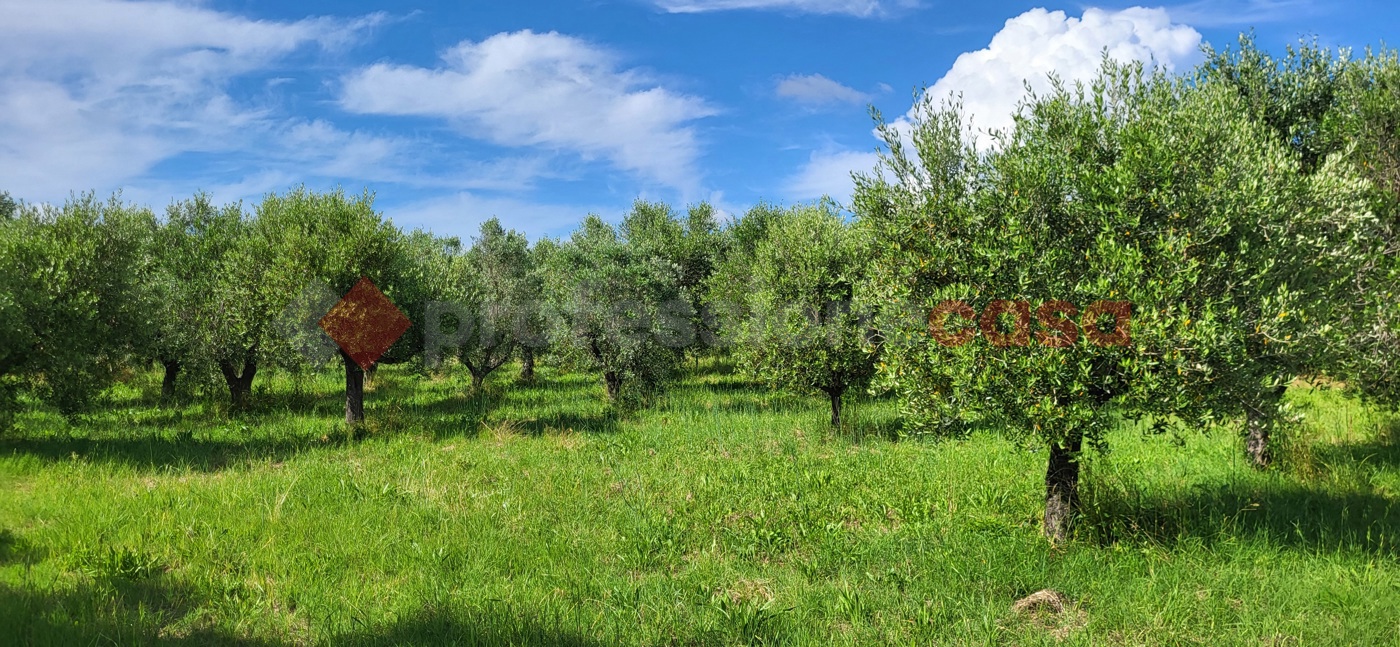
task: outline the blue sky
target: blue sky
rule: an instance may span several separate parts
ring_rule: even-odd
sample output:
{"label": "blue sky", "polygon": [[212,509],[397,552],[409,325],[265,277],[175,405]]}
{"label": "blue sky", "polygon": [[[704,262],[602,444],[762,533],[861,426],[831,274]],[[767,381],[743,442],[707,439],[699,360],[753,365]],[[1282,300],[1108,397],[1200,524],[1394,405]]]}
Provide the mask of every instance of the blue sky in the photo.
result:
{"label": "blue sky", "polygon": [[871,168],[877,144],[866,108],[872,103],[893,120],[907,113],[919,87],[941,95],[960,91],[977,127],[1004,126],[1025,81],[1042,88],[1050,71],[1070,80],[1090,77],[1105,47],[1114,58],[1148,60],[1181,71],[1198,62],[1200,44],[1231,45],[1241,31],[1253,28],[1261,45],[1277,51],[1301,37],[1353,48],[1379,44],[1400,24],[1400,8],[1385,0],[1232,0],[1155,5],[1109,2],[1098,5],[926,0],[591,0],[580,2],[348,2],[5,0],[0,5],[0,188],[31,202],[61,202],[72,190],[123,191],[124,198],[158,208],[204,189],[220,201],[243,200],[251,207],[263,194],[296,186],[374,190],[378,207],[400,225],[467,237],[491,215],[533,236],[566,234],[590,211],[615,221],[638,196],[683,205],[708,199],[726,213],[740,212],[758,200],[786,203],[850,194],[849,172]]}

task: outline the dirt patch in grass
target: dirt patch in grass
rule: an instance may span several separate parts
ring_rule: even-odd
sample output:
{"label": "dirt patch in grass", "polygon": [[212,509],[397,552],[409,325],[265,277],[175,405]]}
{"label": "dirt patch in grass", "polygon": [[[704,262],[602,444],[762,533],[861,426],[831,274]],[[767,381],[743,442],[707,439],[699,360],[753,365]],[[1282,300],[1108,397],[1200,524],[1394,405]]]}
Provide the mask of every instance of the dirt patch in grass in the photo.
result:
{"label": "dirt patch in grass", "polygon": [[1018,619],[1042,631],[1048,632],[1057,639],[1063,639],[1073,632],[1085,626],[1088,620],[1087,614],[1062,593],[1049,589],[1043,589],[1016,601],[1012,606],[1012,610]]}

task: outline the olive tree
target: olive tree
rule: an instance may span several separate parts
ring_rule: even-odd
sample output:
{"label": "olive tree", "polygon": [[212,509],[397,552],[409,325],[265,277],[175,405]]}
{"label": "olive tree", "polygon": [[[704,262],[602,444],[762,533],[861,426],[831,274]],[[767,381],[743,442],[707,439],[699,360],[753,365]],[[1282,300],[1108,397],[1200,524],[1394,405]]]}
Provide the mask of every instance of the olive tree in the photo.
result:
{"label": "olive tree", "polygon": [[[567,241],[551,254],[547,298],[548,314],[554,323],[552,339],[560,350],[601,373],[608,400],[624,406],[635,406],[658,392],[677,366],[681,350],[688,342],[688,302],[679,286],[679,269],[644,238],[634,242],[596,215],[589,215]],[[623,221],[622,232],[638,232],[643,228],[638,220],[652,217],[643,209],[637,208]]]}
{"label": "olive tree", "polygon": [[[1330,305],[1297,282],[1330,281],[1335,239],[1355,234],[1365,215],[1356,209],[1349,177],[1329,166],[1312,181],[1296,173],[1291,152],[1246,113],[1237,94],[1213,84],[1200,86],[1109,62],[1090,86],[1055,84],[1051,94],[1026,98],[1010,131],[998,134],[990,151],[973,148],[957,103],[940,108],[926,98],[911,129],[914,151],[907,150],[894,126],[878,122],[888,148],[877,174],[858,177],[853,205],[876,239],[873,276],[864,298],[884,304],[882,384],[895,389],[916,426],[977,418],[1038,439],[1047,446],[1045,533],[1055,541],[1066,539],[1078,506],[1079,458],[1084,442],[1101,443],[1114,413],[1208,423],[1255,405],[1272,381],[1306,363],[1324,336]],[[1278,356],[1260,363],[1260,352]]]}
{"label": "olive tree", "polygon": [[238,242],[244,219],[240,205],[215,206],[206,193],[169,205],[164,220],[155,234],[151,251],[151,271],[144,281],[151,303],[151,334],[148,352],[164,369],[160,401],[167,402],[173,397],[179,373],[208,363],[211,340],[207,333],[216,326],[213,296],[229,253]]}
{"label": "olive tree", "polygon": [[[1292,287],[1303,300],[1332,306],[1299,343],[1272,344],[1262,329],[1252,340],[1251,360],[1237,367],[1258,374],[1265,383],[1245,409],[1246,453],[1253,466],[1264,468],[1270,463],[1269,433],[1282,417],[1281,402],[1287,383],[1295,378],[1325,374],[1344,377],[1352,366],[1365,362],[1387,330],[1387,286],[1393,284],[1386,259],[1395,253],[1385,249],[1394,239],[1385,190],[1387,157],[1385,140],[1395,141],[1395,116],[1387,121],[1385,104],[1394,105],[1394,87],[1387,88],[1386,57],[1368,53],[1366,59],[1353,61],[1348,54],[1305,42],[1289,47],[1283,57],[1273,57],[1244,35],[1235,50],[1208,51],[1207,61],[1196,71],[1196,83],[1220,86],[1238,95],[1245,112],[1293,154],[1286,162],[1319,188],[1343,176],[1363,179],[1340,192],[1332,190],[1332,208],[1381,216],[1368,230],[1371,235],[1335,236],[1301,222],[1292,235],[1313,235],[1315,243],[1294,248],[1329,260],[1326,266],[1268,259],[1277,270],[1310,267],[1311,273],[1292,277]],[[1320,329],[1331,335],[1318,337]]]}
{"label": "olive tree", "polygon": [[867,246],[861,229],[845,223],[831,202],[793,208],[786,216],[776,219],[754,246],[752,255],[735,254],[717,275],[740,302],[742,307],[726,309],[724,327],[737,349],[743,372],[776,386],[824,393],[830,404],[831,426],[840,428],[842,397],[851,388],[864,388],[873,373],[875,357],[870,318],[852,306],[855,287],[862,280],[867,264]]}
{"label": "olive tree", "polygon": [[723,256],[725,237],[715,216],[715,208],[707,202],[689,206],[683,223],[684,227],[676,262],[680,269],[680,287],[688,296],[693,315],[694,342],[689,346],[698,359],[700,354],[719,345],[717,312],[711,305],[706,289]]}
{"label": "olive tree", "polygon": [[12,197],[8,191],[0,191],[0,220],[5,220],[12,219],[19,210],[19,203]]}
{"label": "olive tree", "polygon": [[548,321],[545,315],[546,286],[552,258],[559,248],[557,242],[550,238],[541,238],[530,247],[526,273],[522,285],[524,295],[515,312],[512,327],[513,334],[520,347],[521,356],[520,381],[527,383],[534,382],[537,357],[549,348]]}
{"label": "olive tree", "polygon": [[685,295],[690,313],[685,329],[686,337],[682,342],[682,349],[699,353],[715,342],[713,331],[713,313],[709,312],[704,299],[704,286],[714,270],[717,259],[719,232],[712,205],[703,202],[690,206],[683,218],[665,203],[638,200],[622,225],[622,234],[640,254],[661,259],[675,267],[678,287]]}
{"label": "olive tree", "polygon": [[[1277,57],[1258,47],[1251,35],[1241,35],[1236,48],[1216,49],[1206,46],[1206,60],[1194,71],[1198,83],[1219,85],[1239,96],[1241,106],[1250,117],[1261,123],[1274,138],[1295,152],[1292,161],[1299,173],[1308,174],[1316,173],[1341,144],[1328,124],[1338,106],[1341,80],[1346,68],[1346,61],[1313,43],[1302,42],[1288,47],[1285,56]],[[1256,361],[1240,366],[1259,373],[1266,384],[1245,407],[1244,446],[1247,459],[1257,468],[1266,467],[1272,460],[1269,438],[1273,430],[1283,418],[1282,403],[1287,386],[1294,378],[1335,369],[1336,353],[1314,355],[1304,363],[1279,363],[1281,359],[1296,359],[1297,355],[1264,352],[1261,338],[1254,345],[1259,354]]]}
{"label": "olive tree", "polygon": [[1197,81],[1222,84],[1240,96],[1242,106],[1252,118],[1259,120],[1274,136],[1297,154],[1295,158],[1299,172],[1312,173],[1320,169],[1326,158],[1344,146],[1338,132],[1329,122],[1335,119],[1342,97],[1342,84],[1350,62],[1341,54],[1305,41],[1289,46],[1282,57],[1277,57],[1258,47],[1252,35],[1241,35],[1235,48],[1215,49],[1206,45],[1206,59],[1195,71]]}
{"label": "olive tree", "polygon": [[436,343],[439,348],[448,345],[454,346],[458,358],[471,374],[473,391],[479,389],[490,374],[510,359],[519,343],[515,333],[517,315],[539,297],[532,291],[529,276],[530,253],[527,239],[517,231],[504,229],[496,217],[481,223],[479,234],[466,254],[454,258],[450,268],[450,305],[456,320],[451,339]]}
{"label": "olive tree", "polygon": [[[254,229],[255,248],[268,251],[262,269],[279,287],[278,305],[283,308],[307,284],[322,283],[334,293],[343,296],[363,278],[369,279],[411,321],[410,326],[421,330],[426,291],[419,255],[410,252],[409,238],[373,208],[373,195],[367,192],[357,197],[347,196],[342,189],[320,194],[300,187],[281,195],[268,195],[259,206]],[[344,351],[340,352],[345,375],[345,421],[356,425],[364,420],[364,368]],[[422,351],[422,334],[406,334],[401,336],[379,361],[402,361]],[[296,361],[297,357],[279,340],[282,361]],[[382,323],[365,321],[364,326]]]}
{"label": "olive tree", "polygon": [[284,360],[289,352],[275,326],[276,318],[291,302],[298,287],[285,274],[273,270],[278,256],[269,237],[258,235],[257,225],[265,209],[266,199],[251,218],[240,207],[220,213],[216,228],[219,244],[227,246],[213,268],[203,306],[208,318],[203,332],[206,357],[222,378],[227,389],[231,408],[242,411],[250,407],[253,383],[261,367]]}
{"label": "olive tree", "polygon": [[72,197],[61,206],[6,205],[13,212],[0,221],[0,325],[0,387],[7,400],[18,390],[26,390],[65,413],[79,412],[107,385],[116,369],[132,359],[147,328],[149,314],[143,284],[149,273],[147,252],[155,226],[154,216],[149,210],[123,203],[116,194],[104,202],[89,193]]}
{"label": "olive tree", "polygon": [[731,217],[719,234],[716,246],[716,269],[704,283],[705,307],[714,317],[718,344],[726,347],[737,337],[726,326],[732,327],[745,320],[749,312],[747,307],[748,285],[759,244],[765,239],[771,226],[791,211],[768,203],[758,203],[738,217]]}
{"label": "olive tree", "polygon": [[1365,57],[1351,63],[1343,78],[1337,108],[1329,122],[1337,141],[1348,143],[1341,151],[1354,170],[1369,183],[1371,202],[1378,219],[1375,235],[1360,239],[1369,253],[1368,261],[1356,277],[1358,299],[1353,299],[1344,348],[1345,366],[1341,372],[1349,386],[1367,398],[1394,407],[1400,404],[1400,290],[1400,201],[1400,53],[1394,50],[1367,50]]}

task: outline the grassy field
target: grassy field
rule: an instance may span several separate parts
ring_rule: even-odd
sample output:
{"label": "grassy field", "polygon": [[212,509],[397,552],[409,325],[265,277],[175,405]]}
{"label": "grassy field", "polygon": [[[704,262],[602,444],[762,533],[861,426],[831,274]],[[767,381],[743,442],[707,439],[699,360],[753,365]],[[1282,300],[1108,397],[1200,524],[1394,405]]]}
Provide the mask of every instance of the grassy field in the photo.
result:
{"label": "grassy field", "polygon": [[[1054,549],[1039,534],[1045,452],[987,432],[951,441],[896,441],[892,402],[856,402],[850,433],[830,435],[824,401],[755,388],[712,364],[693,371],[657,407],[623,420],[606,414],[597,380],[543,370],[536,386],[516,385],[507,366],[479,396],[466,397],[461,379],[420,380],[385,367],[369,393],[367,437],[347,440],[335,422],[342,415],[334,374],[300,387],[274,375],[255,412],[233,419],[197,404],[169,411],[156,408],[157,376],[138,376],[117,391],[111,411],[72,422],[41,412],[25,413],[0,441],[0,644],[516,644],[541,645],[900,644],[1393,645],[1400,637],[1400,422],[1324,390],[1296,388],[1288,395],[1309,421],[1284,439],[1281,468],[1261,475],[1245,466],[1233,432],[1146,436],[1127,426],[1111,435],[1111,451],[1086,457],[1084,516],[1074,543]],[[1062,613],[1013,611],[1015,600],[1047,587],[1065,594],[1075,605]]]}

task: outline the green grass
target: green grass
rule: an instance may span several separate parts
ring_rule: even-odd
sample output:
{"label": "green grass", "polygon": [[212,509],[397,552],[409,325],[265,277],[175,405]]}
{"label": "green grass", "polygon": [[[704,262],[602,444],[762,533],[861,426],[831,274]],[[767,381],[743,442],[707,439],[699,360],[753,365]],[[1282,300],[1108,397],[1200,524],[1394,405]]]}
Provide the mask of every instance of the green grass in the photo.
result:
{"label": "green grass", "polygon": [[[285,377],[272,376],[255,412],[233,419],[200,403],[172,411],[155,408],[156,376],[141,375],[116,391],[111,409],[71,423],[42,412],[25,413],[0,441],[0,644],[528,644],[532,645],[905,644],[1400,645],[1400,435],[1396,421],[1325,390],[1295,389],[1289,396],[1309,420],[1283,438],[1280,468],[1257,474],[1241,461],[1238,439],[1230,430],[1149,436],[1126,426],[1112,435],[1108,454],[1090,453],[1083,478],[1085,514],[1072,544],[1052,548],[1039,534],[1045,452],[986,432],[953,441],[895,441],[893,404],[874,400],[852,405],[852,431],[833,437],[824,400],[757,389],[712,363],[689,375],[658,406],[628,418],[610,415],[594,378],[542,370],[537,386],[514,385],[509,366],[493,377],[485,394],[466,398],[460,378],[421,381],[386,367],[369,393],[366,437],[345,438],[334,374],[297,388]],[[1081,613],[1027,618],[1012,611],[1013,601],[1047,587],[1073,599]]]}

